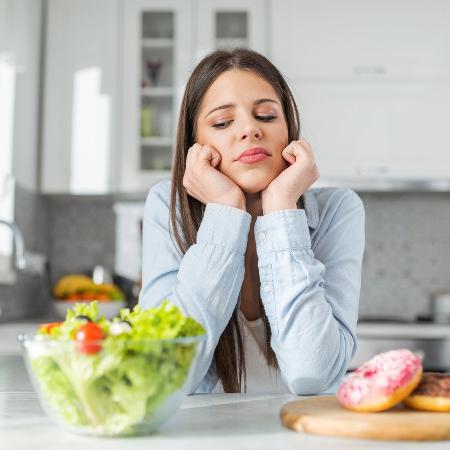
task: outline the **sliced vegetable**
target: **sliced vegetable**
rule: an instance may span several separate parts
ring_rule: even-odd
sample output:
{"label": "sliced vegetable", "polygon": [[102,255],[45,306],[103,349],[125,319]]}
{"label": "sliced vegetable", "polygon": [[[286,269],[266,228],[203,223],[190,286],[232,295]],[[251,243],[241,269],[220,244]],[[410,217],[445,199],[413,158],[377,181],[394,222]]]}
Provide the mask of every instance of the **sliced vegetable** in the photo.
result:
{"label": "sliced vegetable", "polygon": [[58,321],[60,322],[54,322],[42,324],[40,325],[39,330],[42,333],[49,334],[53,328],[58,327],[60,326],[62,322]]}
{"label": "sliced vegetable", "polygon": [[89,354],[94,354],[98,353],[102,349],[102,345],[100,341],[104,339],[104,334],[101,328],[96,324],[92,322],[87,323],[82,325],[76,333],[75,336],[75,344],[76,348],[80,353]]}

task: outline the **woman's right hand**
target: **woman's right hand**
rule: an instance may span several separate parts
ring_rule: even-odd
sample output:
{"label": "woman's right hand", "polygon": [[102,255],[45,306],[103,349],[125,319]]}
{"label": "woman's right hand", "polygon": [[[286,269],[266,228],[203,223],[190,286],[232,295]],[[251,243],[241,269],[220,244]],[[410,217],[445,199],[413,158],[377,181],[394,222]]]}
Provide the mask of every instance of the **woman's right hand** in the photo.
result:
{"label": "woman's right hand", "polygon": [[246,210],[245,196],[241,189],[228,177],[216,169],[221,160],[221,155],[216,149],[208,145],[202,145],[195,143],[188,151],[186,162],[186,168],[183,180],[183,185],[186,189],[188,194],[205,204],[210,203],[216,203],[226,205]]}

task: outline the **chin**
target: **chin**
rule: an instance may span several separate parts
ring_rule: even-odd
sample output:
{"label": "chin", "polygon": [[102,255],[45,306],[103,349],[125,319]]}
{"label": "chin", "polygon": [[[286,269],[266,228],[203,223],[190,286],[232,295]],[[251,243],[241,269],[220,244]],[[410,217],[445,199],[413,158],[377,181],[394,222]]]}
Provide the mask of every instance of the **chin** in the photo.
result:
{"label": "chin", "polygon": [[244,193],[252,194],[260,192],[264,190],[269,185],[272,180],[276,178],[276,174],[268,174],[263,171],[249,171],[245,173],[234,177],[233,176],[233,181],[239,186]]}

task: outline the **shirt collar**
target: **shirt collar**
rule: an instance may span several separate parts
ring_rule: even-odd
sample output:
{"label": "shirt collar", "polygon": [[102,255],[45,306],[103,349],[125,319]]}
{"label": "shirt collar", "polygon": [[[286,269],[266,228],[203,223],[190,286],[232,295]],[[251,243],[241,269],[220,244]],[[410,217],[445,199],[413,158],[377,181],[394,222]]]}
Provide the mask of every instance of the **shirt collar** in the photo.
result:
{"label": "shirt collar", "polygon": [[308,226],[309,228],[314,229],[318,226],[319,218],[318,205],[314,195],[311,191],[306,191],[303,195],[303,200]]}

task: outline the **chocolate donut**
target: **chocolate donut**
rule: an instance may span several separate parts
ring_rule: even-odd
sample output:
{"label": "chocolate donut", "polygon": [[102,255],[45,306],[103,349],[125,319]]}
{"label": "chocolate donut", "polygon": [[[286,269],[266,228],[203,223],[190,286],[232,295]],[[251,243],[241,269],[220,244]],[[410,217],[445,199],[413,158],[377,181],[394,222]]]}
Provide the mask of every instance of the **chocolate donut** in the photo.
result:
{"label": "chocolate donut", "polygon": [[450,373],[446,373],[424,372],[419,384],[409,397],[404,400],[404,404],[410,408],[418,410],[429,411],[450,411]]}

